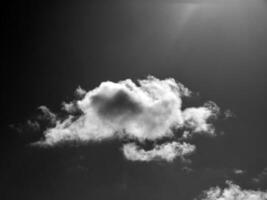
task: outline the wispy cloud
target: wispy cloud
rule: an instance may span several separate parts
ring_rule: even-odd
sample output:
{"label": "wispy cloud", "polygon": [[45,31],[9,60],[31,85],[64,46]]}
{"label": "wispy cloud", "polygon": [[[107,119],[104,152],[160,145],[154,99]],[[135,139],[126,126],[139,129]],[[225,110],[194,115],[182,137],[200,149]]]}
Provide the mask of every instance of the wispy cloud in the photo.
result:
{"label": "wispy cloud", "polygon": [[253,182],[257,184],[261,184],[265,183],[266,185],[267,181],[267,167],[265,167],[257,176],[252,179]]}
{"label": "wispy cloud", "polygon": [[157,145],[151,150],[146,150],[142,149],[139,147],[134,143],[125,144],[122,149],[125,157],[129,160],[134,161],[144,161],[161,160],[172,161],[177,157],[183,158],[186,155],[188,155],[195,151],[196,147],[193,145],[186,143],[170,142],[172,143],[161,144],[163,145]]}

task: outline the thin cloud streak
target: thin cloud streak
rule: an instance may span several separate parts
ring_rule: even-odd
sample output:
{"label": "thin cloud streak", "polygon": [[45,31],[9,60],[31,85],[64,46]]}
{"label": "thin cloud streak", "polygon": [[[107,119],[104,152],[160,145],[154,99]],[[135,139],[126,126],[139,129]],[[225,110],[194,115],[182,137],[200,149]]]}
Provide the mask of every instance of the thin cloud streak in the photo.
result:
{"label": "thin cloud streak", "polygon": [[154,160],[165,160],[169,162],[173,161],[176,157],[181,157],[179,158],[184,159],[184,156],[189,155],[195,151],[196,147],[193,145],[186,143],[170,142],[172,143],[166,143],[161,145],[157,145],[151,150],[147,150],[142,149],[139,147],[134,143],[125,144],[122,149],[124,155],[126,159],[133,161],[141,161],[148,162]]}

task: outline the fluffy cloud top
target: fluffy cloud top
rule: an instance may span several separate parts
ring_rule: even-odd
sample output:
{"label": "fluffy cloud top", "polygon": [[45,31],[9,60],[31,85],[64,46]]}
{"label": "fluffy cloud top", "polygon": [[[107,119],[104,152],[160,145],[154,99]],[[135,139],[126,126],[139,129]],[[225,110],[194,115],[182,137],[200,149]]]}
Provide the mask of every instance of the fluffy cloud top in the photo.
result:
{"label": "fluffy cloud top", "polygon": [[[176,130],[186,131],[187,135],[202,134],[214,135],[214,127],[209,121],[217,115],[219,111],[218,107],[214,102],[209,102],[200,107],[190,107],[182,110],[182,96],[190,97],[191,91],[181,84],[171,78],[163,80],[150,76],[147,79],[139,80],[137,84],[129,79],[124,80],[117,83],[109,81],[103,82],[96,88],[87,92],[80,88],[76,89],[76,96],[80,99],[67,103],[63,103],[63,110],[68,113],[64,120],[57,120],[54,127],[46,130],[44,134],[44,139],[38,144],[47,145],[54,145],[62,142],[71,141],[79,141],[86,142],[101,141],[107,139],[129,139],[132,141],[144,142],[148,140],[153,141],[157,141],[164,138],[176,138]],[[137,160],[146,161],[154,159],[155,157],[164,159],[170,161],[179,155],[187,154],[187,151],[192,152],[195,148],[189,144],[181,144],[173,142],[165,145],[157,146],[153,150],[147,151],[140,149],[133,143],[127,144],[123,147],[124,155],[131,160]],[[55,115],[52,120],[56,120]]]}
{"label": "fluffy cloud top", "polygon": [[219,187],[213,187],[211,188],[207,191],[205,191],[202,198],[199,199],[203,200],[266,200],[267,198],[267,192],[251,190],[243,190],[239,187],[241,186],[236,185],[229,181],[227,181],[228,187],[223,189],[222,189]]}

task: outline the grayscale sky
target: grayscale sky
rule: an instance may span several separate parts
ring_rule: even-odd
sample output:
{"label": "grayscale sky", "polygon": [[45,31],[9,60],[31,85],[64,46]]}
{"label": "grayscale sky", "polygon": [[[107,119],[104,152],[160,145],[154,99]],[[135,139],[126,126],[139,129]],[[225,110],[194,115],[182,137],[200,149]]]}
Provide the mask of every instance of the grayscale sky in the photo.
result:
{"label": "grayscale sky", "polygon": [[[267,187],[267,144],[266,125],[267,69],[267,0],[124,0],[30,1],[9,2],[3,10],[4,43],[3,65],[1,69],[2,93],[1,103],[4,108],[4,124],[1,130],[1,147],[4,155],[2,159],[3,163],[0,194],[6,199],[44,200],[103,199],[192,200],[204,191],[215,186],[225,187],[225,180],[231,180],[243,190],[257,190],[266,191]],[[39,148],[28,145],[41,139],[43,133],[30,133],[30,128],[13,128],[17,124],[23,124],[30,118],[36,118],[36,108],[44,104],[61,117],[62,101],[72,102],[74,90],[79,86],[88,91],[92,90],[103,82],[109,80],[115,82],[129,78],[133,80],[145,79],[150,74],[160,79],[173,78],[195,92],[190,100],[184,100],[184,106],[198,106],[209,100],[215,101],[222,111],[231,110],[232,116],[227,119],[219,118],[214,125],[219,136],[214,138],[206,137],[195,137],[192,141],[197,147],[196,152],[189,157],[192,162],[184,164],[180,159],[175,159],[171,162],[160,161],[144,162],[129,161],[123,157],[120,140],[102,142],[91,142],[85,145],[71,144],[49,148]],[[144,148],[149,150],[154,143],[147,142]]]}

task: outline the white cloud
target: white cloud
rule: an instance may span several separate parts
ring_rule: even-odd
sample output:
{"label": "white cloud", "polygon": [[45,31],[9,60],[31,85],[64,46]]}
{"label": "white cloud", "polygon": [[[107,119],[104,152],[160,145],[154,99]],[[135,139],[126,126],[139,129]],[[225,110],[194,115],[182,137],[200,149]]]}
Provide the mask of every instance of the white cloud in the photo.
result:
{"label": "white cloud", "polygon": [[[219,108],[214,102],[208,102],[200,107],[189,107],[182,110],[182,98],[191,96],[192,92],[182,84],[177,82],[172,78],[161,80],[151,76],[139,81],[136,85],[130,78],[117,83],[109,81],[103,82],[96,88],[87,92],[79,87],[76,91],[76,95],[79,100],[75,100],[69,103],[62,102],[63,108],[67,113],[64,119],[60,119],[52,114],[46,107],[40,107],[44,113],[55,121],[55,126],[44,131],[44,139],[37,143],[43,145],[53,145],[68,141],[92,142],[101,141],[107,139],[130,139],[135,142],[144,142],[148,140],[156,142],[164,138],[177,138],[176,131],[178,130],[187,132],[186,136],[180,138],[180,141],[190,138],[196,134],[207,134],[213,136],[215,135],[214,128],[209,119],[215,118],[219,112]],[[125,156],[130,159],[151,160],[157,157],[170,161],[176,157],[187,154],[186,149],[193,151],[193,145],[173,142],[162,146],[156,146],[150,151],[145,151],[138,148],[133,144],[128,144],[123,147]]]}
{"label": "white cloud", "polygon": [[161,160],[165,160],[170,162],[174,160],[177,156],[183,158],[183,156],[188,155],[195,151],[196,147],[193,145],[186,143],[170,142],[172,143],[166,143],[161,145],[157,145],[151,150],[147,150],[142,149],[139,147],[134,143],[125,144],[122,149],[123,152],[125,157],[129,160],[134,161],[144,161]]}
{"label": "white cloud", "polygon": [[80,100],[74,103],[67,104],[63,103],[65,110],[71,111],[74,105],[84,113],[78,119],[74,120],[71,115],[65,120],[57,122],[56,127],[46,130],[44,143],[53,144],[67,140],[101,140],[106,138],[119,137],[124,137],[133,138],[142,141],[147,139],[154,140],[166,137],[174,137],[172,129],[189,128],[193,132],[204,132],[214,134],[213,126],[206,121],[215,114],[211,107],[206,106],[194,108],[188,108],[183,111],[181,109],[182,100],[181,97],[190,95],[191,92],[181,84],[176,83],[175,79],[170,79],[160,80],[151,76],[146,79],[139,81],[137,85],[129,79],[116,83],[108,81],[100,84],[100,86],[89,92]]}
{"label": "white cloud", "polygon": [[219,187],[213,187],[203,193],[203,197],[199,199],[204,200],[266,200],[267,198],[267,193],[266,191],[246,190],[239,188],[241,187],[237,185],[232,183],[231,181],[227,181],[228,187],[223,189],[222,189]]}
{"label": "white cloud", "polygon": [[184,125],[185,127],[193,129],[193,132],[204,132],[210,134],[214,134],[214,129],[212,125],[212,124],[207,123],[207,121],[212,115],[212,110],[208,109],[210,108],[202,107],[198,107],[200,108],[188,108],[183,111],[183,113],[182,113],[185,124]]}

